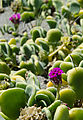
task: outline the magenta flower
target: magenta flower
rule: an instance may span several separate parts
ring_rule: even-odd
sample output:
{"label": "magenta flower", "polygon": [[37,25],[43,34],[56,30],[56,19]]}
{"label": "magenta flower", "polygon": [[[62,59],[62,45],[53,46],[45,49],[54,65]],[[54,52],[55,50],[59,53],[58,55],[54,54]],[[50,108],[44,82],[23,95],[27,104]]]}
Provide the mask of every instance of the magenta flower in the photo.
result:
{"label": "magenta flower", "polygon": [[60,68],[56,67],[57,68],[53,68],[50,72],[49,74],[50,78],[51,82],[52,81],[54,85],[58,85],[62,83],[62,76],[61,78],[62,73],[64,73]]}
{"label": "magenta flower", "polygon": [[20,13],[16,13],[18,14],[13,14],[9,19],[12,23],[17,24],[21,23],[20,22],[20,17],[21,19]]}

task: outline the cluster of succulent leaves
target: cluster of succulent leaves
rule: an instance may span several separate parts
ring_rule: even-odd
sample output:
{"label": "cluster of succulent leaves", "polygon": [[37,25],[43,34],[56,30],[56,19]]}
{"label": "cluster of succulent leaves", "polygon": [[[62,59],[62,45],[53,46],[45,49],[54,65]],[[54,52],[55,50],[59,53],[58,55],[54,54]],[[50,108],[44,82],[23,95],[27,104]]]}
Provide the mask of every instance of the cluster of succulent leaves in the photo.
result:
{"label": "cluster of succulent leaves", "polygon": [[[0,57],[1,61],[5,61],[11,68],[12,69],[26,68],[26,69],[30,70],[34,73],[38,75],[42,75],[46,72],[44,70],[49,63],[49,61],[53,61],[53,58],[57,59],[56,60],[60,59],[63,60],[68,54],[72,52],[73,49],[77,47],[81,42],[82,44],[83,39],[82,34],[83,36],[83,29],[82,31],[83,22],[82,17],[83,17],[80,12],[81,8],[80,4],[76,1],[72,2],[72,1],[64,3],[67,4],[64,6],[63,2],[59,0],[60,1],[54,0],[55,1],[47,0],[49,1],[35,0],[20,0],[18,1],[14,1],[11,6],[14,12],[21,12],[21,20],[24,22],[28,22],[39,17],[39,23],[41,18],[45,19],[45,20],[48,25],[50,30],[48,32],[41,27],[42,26],[37,26],[32,28],[30,34],[31,32],[31,41],[29,38],[27,34],[27,32],[25,35],[17,33],[13,27],[6,25],[5,25],[1,28],[0,29],[3,35],[5,34],[5,33],[14,35],[14,37],[18,37],[19,38],[15,38],[16,44],[16,45],[12,45],[7,43],[8,42],[1,42],[0,45]],[[57,33],[56,34],[53,38],[53,32]],[[57,37],[55,41],[55,38],[57,36],[59,37]],[[19,46],[17,47],[17,44],[19,44]],[[26,31],[28,32],[27,29],[26,27]],[[51,11],[50,13],[47,11]],[[30,18],[29,20],[29,16],[30,14]],[[54,9],[53,10],[53,11],[50,10]],[[58,32],[59,35],[57,35]],[[30,65],[31,63],[31,66],[28,66]],[[38,14],[39,12],[39,16]]]}
{"label": "cluster of succulent leaves", "polygon": [[[31,39],[28,38],[27,32],[23,34],[16,33],[15,29],[13,27],[6,25],[5,25],[1,28],[0,29],[3,35],[6,33],[8,34],[12,34],[14,37],[18,37],[19,38],[11,39],[9,42],[5,40],[1,40],[0,45],[0,61],[2,62],[6,62],[10,68],[12,70],[16,70],[24,68],[31,71],[37,75],[47,75],[46,70],[45,72],[46,68],[48,70],[49,65],[49,61],[52,61],[55,62],[55,60],[64,60],[64,58],[73,62],[75,67],[77,67],[79,64],[81,60],[82,56],[79,52],[79,55],[77,56],[81,56],[79,61],[78,62],[73,59],[73,49],[74,49],[80,45],[83,41],[83,20],[82,8],[81,4],[76,1],[73,2],[71,1],[65,3],[65,7],[62,1],[58,0],[51,1],[51,0],[46,1],[38,0],[20,0],[12,3],[11,6],[12,9],[15,13],[20,12],[21,14],[21,20],[26,23],[32,21],[30,20],[34,20],[38,19],[40,23],[40,19],[42,20],[46,19],[45,20],[49,27],[49,29],[48,31],[44,30],[45,29],[40,26],[37,26],[31,29]],[[5,85],[1,83],[1,90],[3,85],[5,88]],[[12,44],[11,41],[12,41],[16,42]],[[70,65],[72,69],[74,67]],[[51,66],[54,67],[55,67],[55,65]],[[54,36],[52,35],[55,34]],[[19,45],[18,47],[16,46]],[[55,39],[56,37],[56,41]]]}
{"label": "cluster of succulent leaves", "polygon": [[[26,27],[26,32],[21,33],[17,33],[13,27],[5,25],[0,29],[3,35],[7,34],[11,34],[15,36],[8,41],[5,39],[0,39],[0,81],[1,79],[0,86],[1,94],[0,99],[0,103],[2,112],[10,118],[15,120],[16,118],[21,119],[21,117],[25,117],[26,112],[32,109],[32,108],[36,109],[37,116],[33,114],[32,116],[26,116],[34,120],[36,118],[40,119],[39,115],[44,118],[41,119],[55,120],[61,116],[61,119],[64,120],[69,119],[69,114],[68,107],[70,107],[71,109],[70,111],[73,111],[74,107],[82,107],[83,93],[82,94],[83,88],[82,80],[83,76],[83,24],[82,3],[75,1],[68,0],[64,3],[60,0],[23,0],[19,0],[12,3],[11,6],[12,10],[16,13],[21,12],[21,21],[25,23],[29,22],[32,20],[38,20],[40,26],[35,25],[30,31],[31,37],[29,38],[27,29]],[[66,84],[72,88],[65,88],[60,90],[60,94],[59,99],[61,100],[56,100],[57,96],[57,89],[54,87],[50,87],[45,89],[41,89],[39,81],[36,75],[42,75],[47,77],[48,73],[48,69],[56,69],[55,71],[59,77],[59,81],[63,86],[63,82],[60,78],[64,80]],[[49,27],[47,32],[41,25],[42,20],[45,20]],[[82,111],[79,116],[77,113],[77,118],[83,118],[83,109],[79,108],[75,108]],[[65,73],[56,72],[56,71],[61,69]],[[62,101],[68,104],[68,106],[62,105]],[[10,5],[11,1],[3,0]],[[43,109],[40,108],[40,113],[37,112],[41,105]],[[11,98],[13,98],[13,103],[12,105]],[[25,108],[21,110],[20,114],[20,108],[22,108],[25,107]],[[33,106],[35,103],[37,107]],[[80,105],[78,104],[80,99]],[[24,116],[22,113],[24,110]],[[76,82],[72,81],[76,80]],[[58,111],[62,110],[62,112]],[[76,102],[77,99],[77,104]]]}
{"label": "cluster of succulent leaves", "polygon": [[[28,19],[26,22],[28,22],[32,19],[37,19],[40,15],[40,17],[44,18],[49,15],[53,15],[52,16],[56,14],[56,12],[57,12],[61,13],[62,11],[62,15],[65,15],[63,16],[70,18],[71,16],[71,18],[78,13],[80,8],[80,4],[76,1],[72,3],[71,2],[70,4],[71,0],[66,1],[62,0],[64,1],[58,0],[20,0],[16,1],[12,0],[4,0],[2,1],[4,6],[4,3],[6,3],[6,5],[11,4],[11,6],[14,12],[19,12],[24,13],[22,12],[27,11],[28,13],[29,18]],[[66,7],[64,7],[64,2],[65,4]]]}

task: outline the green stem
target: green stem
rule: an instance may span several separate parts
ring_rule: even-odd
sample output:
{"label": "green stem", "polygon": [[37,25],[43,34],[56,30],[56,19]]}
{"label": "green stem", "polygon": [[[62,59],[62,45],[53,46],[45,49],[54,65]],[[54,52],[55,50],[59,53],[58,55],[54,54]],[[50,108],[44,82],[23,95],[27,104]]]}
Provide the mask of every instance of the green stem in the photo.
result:
{"label": "green stem", "polygon": [[59,48],[52,53],[48,55],[48,60],[51,61],[52,61],[52,57],[60,50],[66,45],[64,44],[62,44]]}
{"label": "green stem", "polygon": [[57,90],[56,100],[59,100],[60,98],[59,92],[60,88],[60,85],[58,85]]}
{"label": "green stem", "polygon": [[14,25],[15,31],[19,32],[18,31],[18,29],[19,25],[17,24]]}

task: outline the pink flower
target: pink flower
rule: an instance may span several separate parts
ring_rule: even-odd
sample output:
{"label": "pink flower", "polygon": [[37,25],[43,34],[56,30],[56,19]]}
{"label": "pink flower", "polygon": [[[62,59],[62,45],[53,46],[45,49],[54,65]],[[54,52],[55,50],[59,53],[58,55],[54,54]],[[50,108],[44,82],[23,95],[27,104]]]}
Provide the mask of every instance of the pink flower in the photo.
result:
{"label": "pink flower", "polygon": [[54,83],[52,84],[58,85],[62,83],[62,76],[61,78],[62,73],[64,73],[60,68],[56,67],[57,68],[53,68],[50,72],[49,74],[50,78],[50,80]]}
{"label": "pink flower", "polygon": [[17,13],[18,20],[19,19],[21,18],[20,13]]}
{"label": "pink flower", "polygon": [[21,13],[16,13],[18,14],[13,14],[9,19],[12,23],[17,24],[21,23],[20,22],[20,17],[21,19],[20,14]]}
{"label": "pink flower", "polygon": [[16,19],[17,15],[18,14],[13,14],[12,17],[14,19]]}

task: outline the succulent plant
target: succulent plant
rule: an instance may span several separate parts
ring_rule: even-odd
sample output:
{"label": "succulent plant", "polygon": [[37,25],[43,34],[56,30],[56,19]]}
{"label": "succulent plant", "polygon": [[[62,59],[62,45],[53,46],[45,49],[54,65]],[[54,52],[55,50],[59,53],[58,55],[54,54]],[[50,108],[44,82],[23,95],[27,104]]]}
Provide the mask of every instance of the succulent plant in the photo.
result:
{"label": "succulent plant", "polygon": [[45,113],[43,112],[42,111],[41,107],[36,107],[36,105],[30,107],[26,107],[23,109],[21,109],[20,115],[18,120],[47,120]]}
{"label": "succulent plant", "polygon": [[11,3],[11,8],[13,11],[13,12],[17,13],[18,11],[22,9],[21,2],[16,0],[15,1]]}

